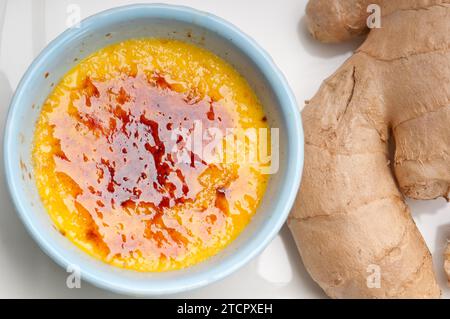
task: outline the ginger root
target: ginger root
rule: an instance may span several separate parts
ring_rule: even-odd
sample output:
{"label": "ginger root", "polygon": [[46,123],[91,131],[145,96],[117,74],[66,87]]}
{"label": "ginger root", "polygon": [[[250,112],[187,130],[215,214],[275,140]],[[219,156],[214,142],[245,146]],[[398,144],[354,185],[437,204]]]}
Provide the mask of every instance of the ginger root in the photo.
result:
{"label": "ginger root", "polygon": [[[383,11],[382,28],[371,30],[365,42],[337,72],[323,83],[318,93],[305,107],[302,113],[305,135],[305,163],[301,188],[288,223],[307,270],[328,295],[334,298],[436,298],[441,295],[433,270],[431,255],[411,216],[403,195],[417,199],[450,198],[450,4],[443,4],[448,1],[404,0],[369,1],[359,0],[311,0],[308,6],[308,23],[312,34],[320,40],[332,42],[341,41],[365,32],[366,3],[379,3]],[[390,164],[389,142],[395,143],[394,162]]]}

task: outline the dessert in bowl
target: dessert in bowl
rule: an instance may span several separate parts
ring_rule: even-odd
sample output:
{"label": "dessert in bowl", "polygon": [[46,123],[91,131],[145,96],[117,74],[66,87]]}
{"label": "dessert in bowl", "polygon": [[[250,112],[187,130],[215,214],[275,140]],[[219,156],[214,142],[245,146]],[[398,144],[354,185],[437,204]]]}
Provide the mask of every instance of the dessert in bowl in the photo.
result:
{"label": "dessert in bowl", "polygon": [[[32,64],[19,85],[11,105],[5,136],[5,163],[9,188],[18,212],[32,235],[45,251],[63,266],[74,265],[80,268],[83,279],[114,291],[139,295],[159,295],[199,287],[229,274],[260,252],[280,229],[293,202],[300,180],[303,156],[301,123],[294,98],[285,80],[271,60],[253,41],[219,18],[187,8],[159,5],[135,5],[105,11],[81,22],[80,28],[68,30],[51,43]],[[238,131],[268,132],[262,143],[247,137],[250,146],[239,150]],[[271,151],[271,161],[245,161],[252,154],[261,154],[260,148]],[[220,135],[207,157],[201,150],[208,148],[214,134]],[[200,126],[200,143],[195,137]]]}
{"label": "dessert in bowl", "polygon": [[[90,55],[65,75],[44,103],[36,126],[32,156],[34,176],[40,196],[55,225],[61,233],[89,254],[113,265],[143,271],[161,271],[181,269],[214,255],[234,239],[246,226],[255,212],[264,192],[268,177],[263,171],[267,164],[261,160],[239,159],[236,143],[225,142],[238,140],[238,133],[257,132],[267,127],[263,109],[249,85],[229,64],[206,50],[185,42],[163,39],[134,39],[116,43]],[[261,151],[257,140],[247,140],[248,147],[238,151],[248,159],[251,150]],[[262,149],[269,150],[269,132],[264,133]],[[208,146],[213,146],[217,157],[203,151]],[[194,150],[195,142],[203,147]]]}

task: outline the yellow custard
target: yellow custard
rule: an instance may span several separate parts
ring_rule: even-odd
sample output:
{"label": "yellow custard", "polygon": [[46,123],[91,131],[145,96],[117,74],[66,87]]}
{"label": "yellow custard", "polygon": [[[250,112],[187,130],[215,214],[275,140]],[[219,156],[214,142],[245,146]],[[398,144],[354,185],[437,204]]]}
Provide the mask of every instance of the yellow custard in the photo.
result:
{"label": "yellow custard", "polygon": [[[200,143],[205,149],[208,129],[218,129],[221,133],[229,129],[267,128],[264,112],[254,93],[242,76],[223,60],[206,50],[180,41],[160,39],[136,39],[115,44],[100,50],[82,61],[64,76],[45,102],[36,126],[33,154],[34,173],[39,193],[50,216],[61,233],[87,253],[112,265],[140,271],[163,271],[179,269],[195,264],[217,253],[235,239],[251,220],[265,191],[268,177],[261,170],[262,164],[226,156],[219,161],[216,156],[207,158],[196,149],[194,134],[200,126],[204,135]],[[216,146],[223,146],[225,140],[234,134],[227,132]],[[244,152],[254,151],[258,146],[253,142]],[[223,147],[228,154],[235,146]]]}

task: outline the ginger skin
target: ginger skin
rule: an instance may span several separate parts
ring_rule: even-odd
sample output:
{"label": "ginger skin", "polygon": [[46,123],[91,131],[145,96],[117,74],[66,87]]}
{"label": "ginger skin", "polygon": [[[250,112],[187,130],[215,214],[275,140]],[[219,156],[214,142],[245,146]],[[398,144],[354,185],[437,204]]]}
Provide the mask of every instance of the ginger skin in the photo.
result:
{"label": "ginger skin", "polygon": [[444,268],[447,275],[448,283],[449,287],[450,285],[450,241],[447,245],[447,247],[444,256]]}
{"label": "ginger skin", "polygon": [[308,29],[315,38],[320,41],[329,43],[342,42],[363,34],[367,33],[369,30],[367,26],[367,18],[370,14],[367,9],[370,4],[375,4],[380,6],[382,16],[386,16],[396,11],[412,9],[413,10],[421,9],[442,4],[449,3],[449,0],[310,0],[306,9]]}
{"label": "ginger skin", "polygon": [[[305,163],[301,188],[288,223],[307,270],[330,297],[337,298],[438,298],[441,294],[434,275],[431,255],[405,204],[403,195],[417,199],[450,198],[450,5],[437,1],[377,1],[388,9],[383,15],[382,28],[371,30],[366,41],[344,65],[322,85],[319,91],[305,107],[302,113],[305,136]],[[367,2],[360,0],[312,0],[308,5],[309,26],[314,36],[329,42],[341,41],[366,31],[364,26],[349,21],[365,21],[366,13],[361,7]],[[369,284],[374,265],[380,270],[380,285],[375,287]],[[395,142],[394,163],[389,164],[389,140]],[[336,11],[318,11],[331,4],[341,9]],[[347,24],[359,32],[348,31]],[[333,28],[332,23],[342,23]]]}

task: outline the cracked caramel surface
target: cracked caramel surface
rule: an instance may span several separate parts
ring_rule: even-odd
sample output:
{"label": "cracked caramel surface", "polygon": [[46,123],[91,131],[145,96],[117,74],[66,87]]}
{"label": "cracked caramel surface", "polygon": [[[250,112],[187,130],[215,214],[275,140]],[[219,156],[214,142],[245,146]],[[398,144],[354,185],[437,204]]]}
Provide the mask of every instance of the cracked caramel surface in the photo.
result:
{"label": "cracked caramel surface", "polygon": [[190,140],[181,131],[193,132],[199,124],[204,131],[213,128],[224,132],[230,128],[263,128],[267,126],[262,108],[255,95],[244,79],[227,63],[204,49],[178,41],[159,39],[141,39],[122,42],[105,48],[91,55],[66,74],[44,103],[36,128],[33,153],[34,173],[39,193],[50,216],[61,233],[90,255],[116,266],[142,271],[162,271],[180,269],[197,263],[217,253],[237,237],[251,219],[265,191],[268,176],[261,174],[258,163],[222,162],[211,161],[191,148],[183,148]]}

